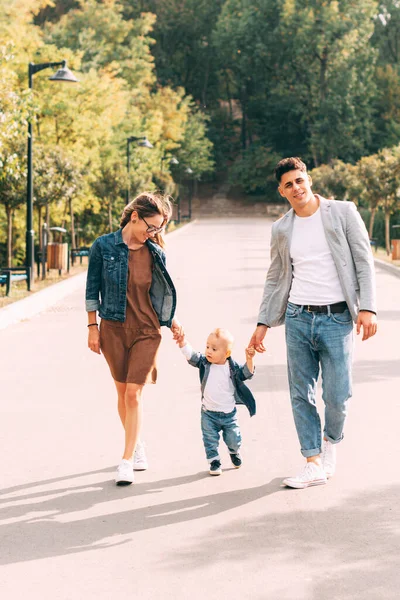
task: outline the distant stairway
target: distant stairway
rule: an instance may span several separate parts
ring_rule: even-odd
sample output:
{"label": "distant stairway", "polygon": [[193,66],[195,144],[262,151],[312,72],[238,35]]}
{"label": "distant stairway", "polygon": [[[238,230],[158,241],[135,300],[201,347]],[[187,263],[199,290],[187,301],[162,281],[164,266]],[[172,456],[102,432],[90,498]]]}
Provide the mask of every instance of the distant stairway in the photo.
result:
{"label": "distant stairway", "polygon": [[285,213],[288,208],[282,204],[273,204],[260,201],[249,196],[245,196],[232,198],[227,197],[231,186],[227,183],[222,183],[217,192],[207,197],[199,197],[193,198],[192,209],[193,218],[243,218],[270,217],[275,219]]}

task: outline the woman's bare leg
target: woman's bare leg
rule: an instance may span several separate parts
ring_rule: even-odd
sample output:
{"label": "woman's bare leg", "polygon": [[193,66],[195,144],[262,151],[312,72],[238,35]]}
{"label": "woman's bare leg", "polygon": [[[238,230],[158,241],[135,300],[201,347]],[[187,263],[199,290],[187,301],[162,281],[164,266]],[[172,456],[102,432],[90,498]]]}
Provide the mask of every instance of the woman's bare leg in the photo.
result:
{"label": "woman's bare leg", "polygon": [[124,383],[118,382],[114,380],[115,385],[117,390],[118,398],[118,413],[122,424],[125,430],[125,419],[126,415],[125,398],[126,389],[128,384]]}
{"label": "woman's bare leg", "polygon": [[141,396],[143,388],[143,385],[128,383],[126,384],[125,399],[125,418],[124,422],[125,434],[125,447],[123,457],[123,459],[131,460],[139,437],[142,417],[142,407]]}

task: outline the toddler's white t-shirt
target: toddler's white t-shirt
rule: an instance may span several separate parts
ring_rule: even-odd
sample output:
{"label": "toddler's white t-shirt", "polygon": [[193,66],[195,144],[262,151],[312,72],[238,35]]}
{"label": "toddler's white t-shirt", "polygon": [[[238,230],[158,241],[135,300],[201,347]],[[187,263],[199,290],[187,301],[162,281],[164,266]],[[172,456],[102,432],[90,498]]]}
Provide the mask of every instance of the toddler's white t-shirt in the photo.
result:
{"label": "toddler's white t-shirt", "polygon": [[[210,364],[210,371],[207,380],[202,401],[203,406],[207,410],[219,412],[229,413],[233,411],[235,407],[234,387],[230,375],[229,361],[227,360],[223,365],[215,364]],[[188,342],[181,350],[187,360],[192,356],[193,350]]]}

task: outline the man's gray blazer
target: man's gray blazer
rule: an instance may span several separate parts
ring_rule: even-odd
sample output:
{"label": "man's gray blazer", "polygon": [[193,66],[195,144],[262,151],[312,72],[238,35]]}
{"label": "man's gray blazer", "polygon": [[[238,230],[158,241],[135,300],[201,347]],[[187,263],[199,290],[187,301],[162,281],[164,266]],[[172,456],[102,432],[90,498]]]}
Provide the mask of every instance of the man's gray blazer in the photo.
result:
{"label": "man's gray blazer", "polygon": [[[365,225],[353,202],[329,200],[317,196],[320,202],[321,217],[327,241],[333,257],[346,301],[352,317],[355,322],[360,309],[376,312],[375,275],[373,258]],[[285,313],[292,281],[292,265],[290,255],[290,246],[295,214],[292,208],[281,218],[273,224],[271,238],[271,263],[268,271],[258,318],[258,322],[272,327],[284,324]]]}

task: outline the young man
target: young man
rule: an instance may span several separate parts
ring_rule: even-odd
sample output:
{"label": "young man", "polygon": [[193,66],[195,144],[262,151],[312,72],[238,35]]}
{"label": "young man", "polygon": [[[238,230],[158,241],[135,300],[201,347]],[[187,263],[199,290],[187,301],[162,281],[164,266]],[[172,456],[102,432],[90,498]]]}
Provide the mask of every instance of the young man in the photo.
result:
{"label": "young man", "polygon": [[[352,380],[353,320],[356,324],[357,335],[363,330],[363,341],[376,334],[377,328],[374,265],[367,231],[354,203],[324,199],[311,191],[312,182],[305,165],[299,158],[285,158],[278,163],[275,170],[280,194],[288,200],[293,209],[273,224],[271,239],[271,263],[267,276],[256,329],[249,344],[259,352],[265,352],[263,341],[269,328],[285,323],[289,386],[293,413],[302,453],[307,462],[303,470],[296,476],[286,478],[283,483],[289,487],[300,488],[323,484],[334,474],[336,463],[336,444],[342,440],[348,401],[352,394]],[[325,406],[325,424],[322,440],[320,420],[315,403],[317,379],[321,368],[323,399]]]}

